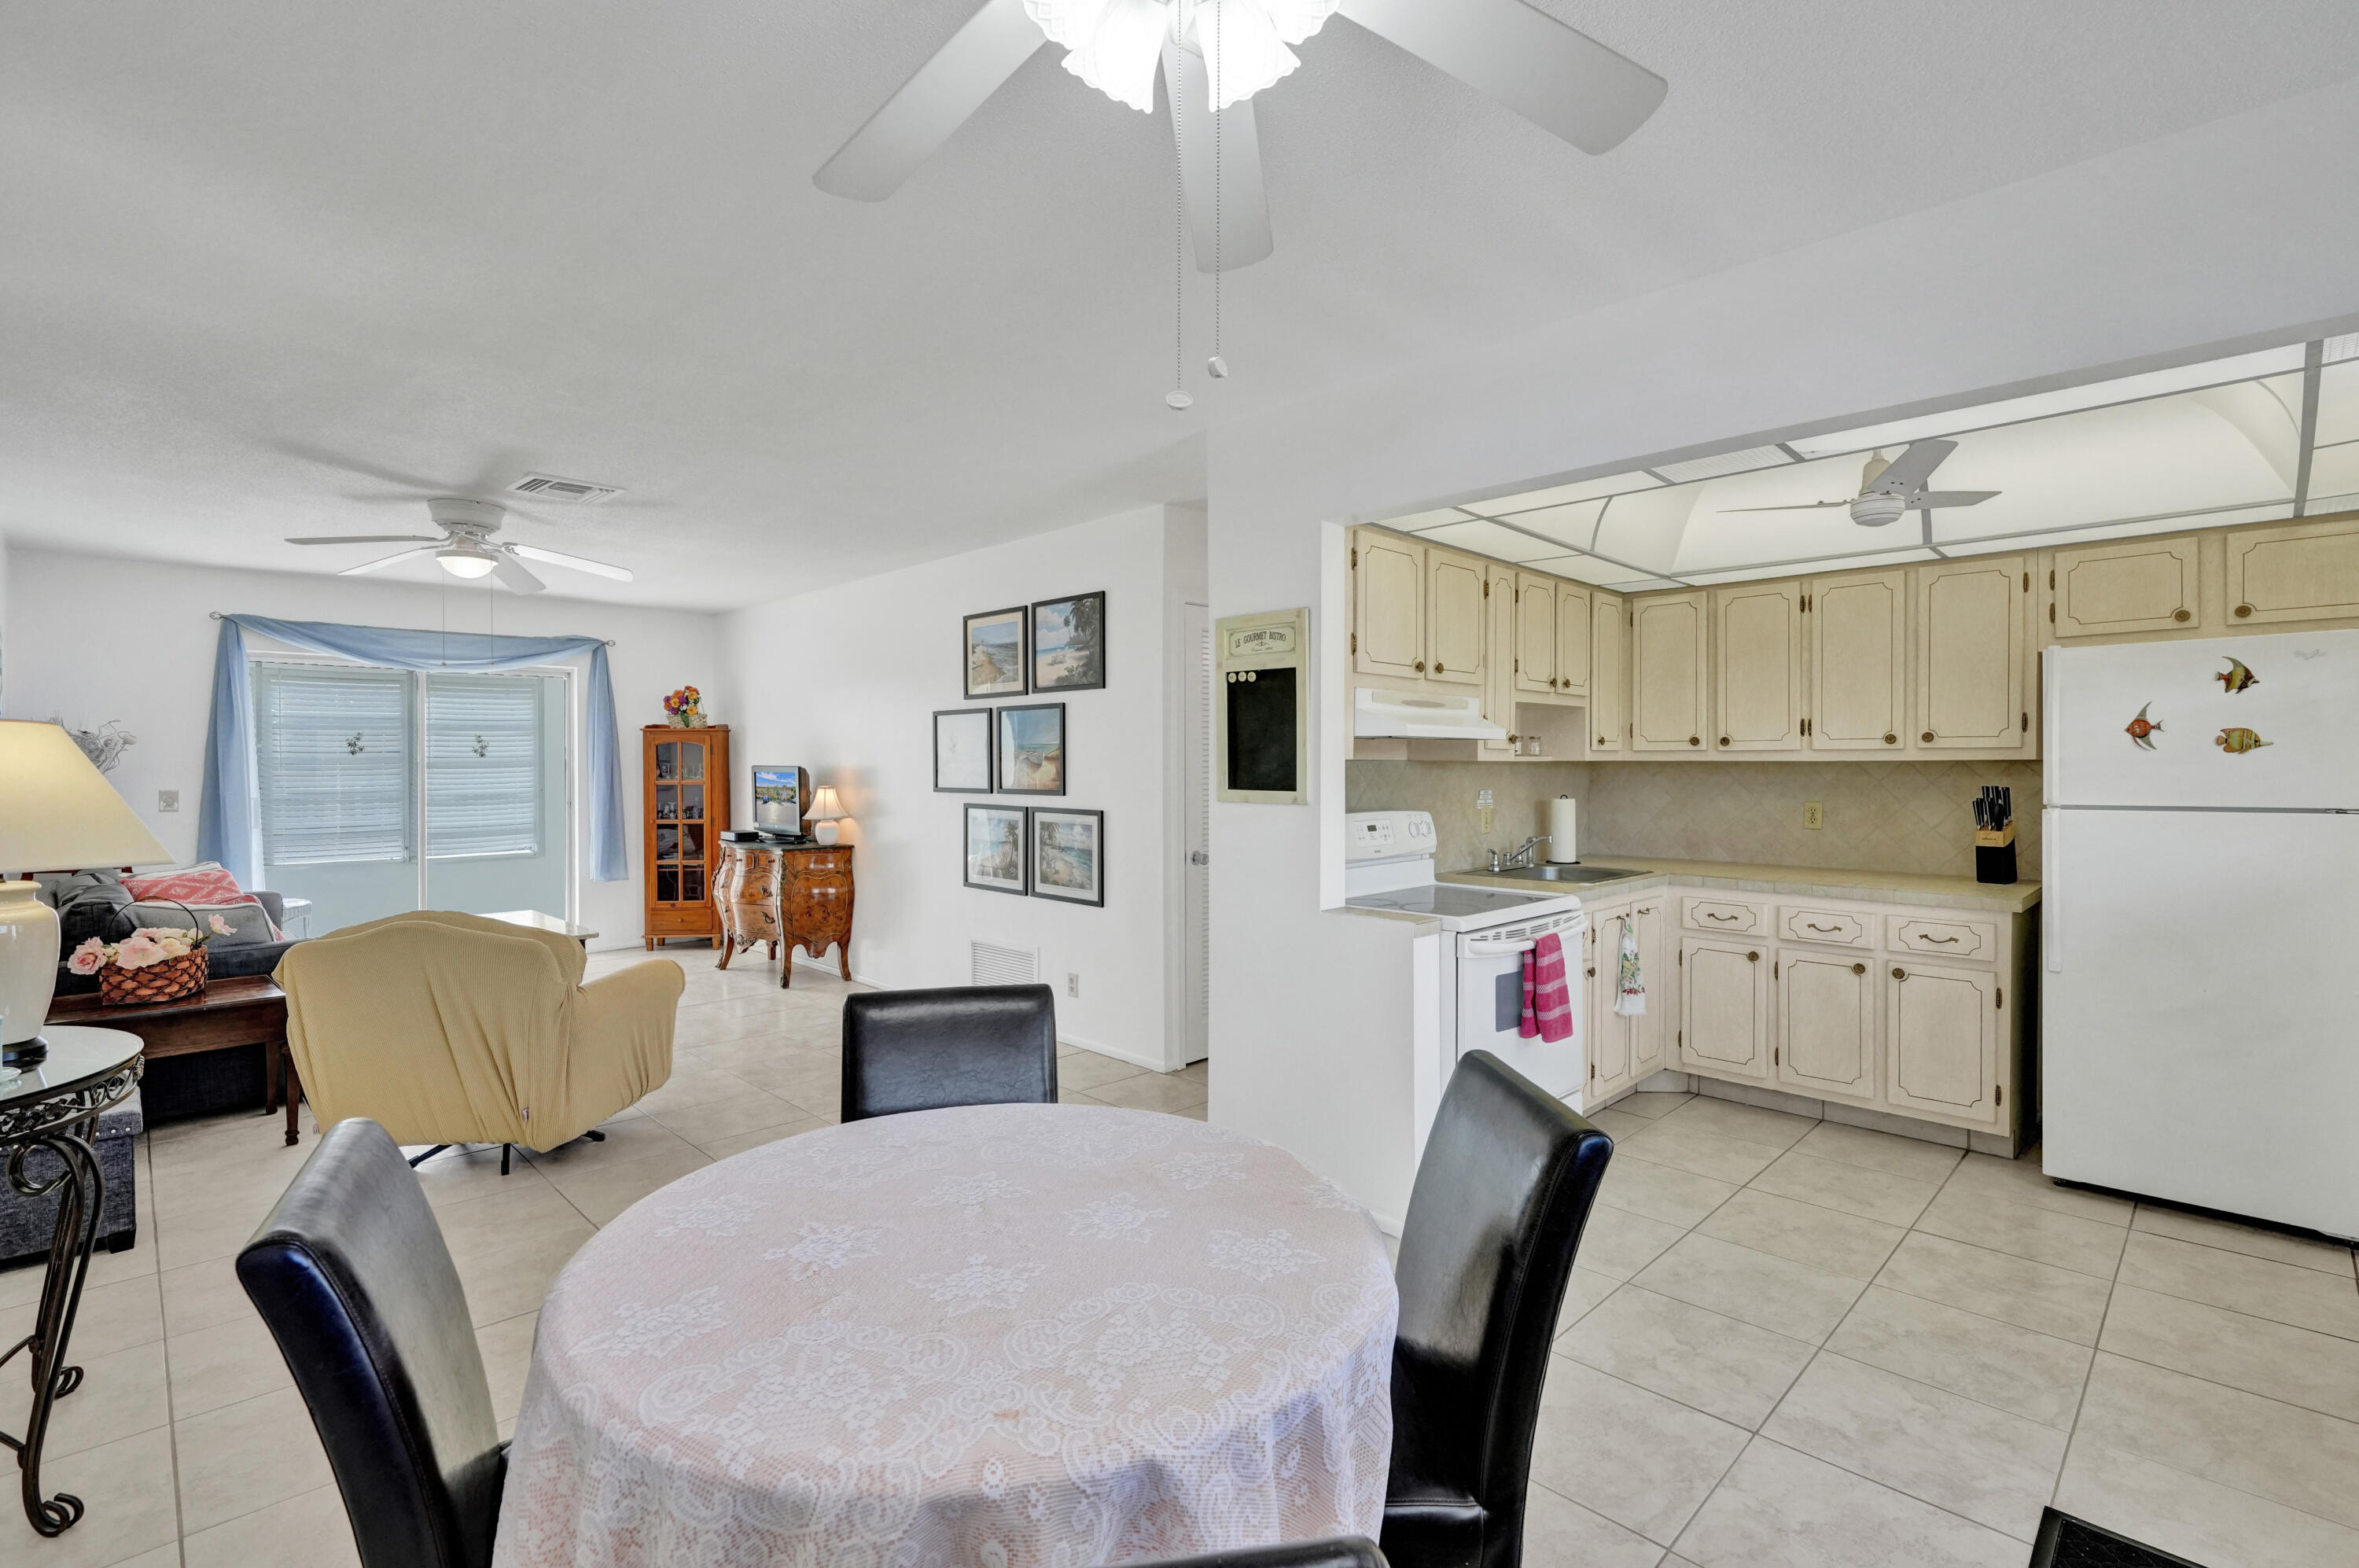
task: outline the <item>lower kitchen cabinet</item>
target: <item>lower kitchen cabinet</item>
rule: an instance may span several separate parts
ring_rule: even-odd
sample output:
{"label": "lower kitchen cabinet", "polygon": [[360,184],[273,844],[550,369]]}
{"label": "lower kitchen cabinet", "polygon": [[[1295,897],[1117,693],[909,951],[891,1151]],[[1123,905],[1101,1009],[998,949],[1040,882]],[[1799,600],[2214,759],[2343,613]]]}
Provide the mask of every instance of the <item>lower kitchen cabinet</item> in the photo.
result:
{"label": "lower kitchen cabinet", "polygon": [[[1664,1049],[1671,1004],[1662,975],[1665,899],[1649,896],[1633,901],[1587,905],[1590,921],[1584,964],[1585,1007],[1589,1043],[1589,1081],[1584,1104],[1593,1105],[1657,1073],[1666,1065]],[[1620,945],[1625,920],[1636,939],[1642,982],[1647,992],[1647,1011],[1633,1017],[1617,1012]]]}
{"label": "lower kitchen cabinet", "polygon": [[1758,1083],[1769,1078],[1769,966],[1758,944],[1690,938],[1682,942],[1680,964],[1680,1065],[1686,1070]]}
{"label": "lower kitchen cabinet", "polygon": [[1773,1051],[1773,1072],[1778,1085],[1807,1094],[1872,1105],[1877,1093],[1877,967],[1854,953],[1788,948],[1779,950],[1772,970],[1777,1040]]}
{"label": "lower kitchen cabinet", "polygon": [[1912,963],[1904,959],[1890,962],[1886,1009],[1888,1083],[1886,1098],[1896,1110],[1936,1112],[1948,1119],[1998,1123],[2003,1092],[1998,1078],[2002,994],[1997,976],[1989,971]]}

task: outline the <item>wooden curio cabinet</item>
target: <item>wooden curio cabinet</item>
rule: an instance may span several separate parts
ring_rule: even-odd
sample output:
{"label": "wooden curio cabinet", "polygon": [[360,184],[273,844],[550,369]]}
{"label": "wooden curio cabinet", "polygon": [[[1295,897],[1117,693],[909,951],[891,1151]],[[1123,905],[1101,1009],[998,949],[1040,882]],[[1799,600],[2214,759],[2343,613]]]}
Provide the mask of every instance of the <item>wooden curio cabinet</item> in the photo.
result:
{"label": "wooden curio cabinet", "polygon": [[717,938],[723,929],[712,897],[720,855],[719,833],[730,824],[729,733],[725,724],[686,729],[651,724],[643,728],[643,862],[645,869],[645,941],[650,949],[666,938]]}

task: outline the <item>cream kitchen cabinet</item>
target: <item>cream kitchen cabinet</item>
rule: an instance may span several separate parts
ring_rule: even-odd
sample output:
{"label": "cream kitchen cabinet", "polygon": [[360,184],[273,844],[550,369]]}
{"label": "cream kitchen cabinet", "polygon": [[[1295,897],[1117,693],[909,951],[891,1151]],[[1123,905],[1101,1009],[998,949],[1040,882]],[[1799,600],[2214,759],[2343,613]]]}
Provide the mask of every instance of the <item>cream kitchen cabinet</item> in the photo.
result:
{"label": "cream kitchen cabinet", "polygon": [[1550,698],[1559,692],[1558,579],[1534,573],[1516,573],[1513,605],[1516,628],[1513,684],[1517,693]]}
{"label": "cream kitchen cabinet", "polygon": [[1899,1112],[1930,1112],[1953,1122],[2000,1125],[2004,1095],[1999,1069],[2004,990],[1995,974],[1989,970],[1922,963],[1904,957],[1890,961],[1886,996],[1886,1104]]}
{"label": "cream kitchen cabinet", "polygon": [[2145,539],[2058,550],[2053,553],[2049,582],[2054,635],[2060,638],[2189,629],[2202,626],[2198,542],[2184,536]]}
{"label": "cream kitchen cabinet", "polygon": [[1484,559],[1428,546],[1426,568],[1427,680],[1433,684],[1481,687],[1484,682],[1487,630]]}
{"label": "cream kitchen cabinet", "polygon": [[1908,583],[1906,568],[1814,580],[1806,584],[1811,671],[1808,746],[1813,752],[1899,753],[1908,741],[1907,681]]}
{"label": "cream kitchen cabinet", "polygon": [[[1658,892],[1625,900],[1585,903],[1590,923],[1585,945],[1584,988],[1590,1074],[1584,1103],[1593,1105],[1656,1073],[1666,1065],[1664,1043],[1669,1032],[1670,996],[1663,965],[1673,962],[1664,944],[1666,897]],[[1647,1012],[1627,1018],[1617,1011],[1620,938],[1626,920],[1636,939],[1642,982],[1648,994]]]}
{"label": "cream kitchen cabinet", "polygon": [[2229,633],[2276,623],[2359,616],[2359,518],[2343,518],[2326,523],[2310,523],[2232,532],[2225,538],[2225,601]]}
{"label": "cream kitchen cabinet", "polygon": [[1724,752],[1797,752],[1803,746],[1802,593],[1799,581],[1750,583],[1711,591],[1714,638],[1715,749]]}
{"label": "cream kitchen cabinet", "polygon": [[1590,594],[1590,637],[1588,735],[1592,753],[1619,753],[1624,747],[1628,722],[1625,703],[1625,639],[1629,628],[1625,599],[1598,591]]}
{"label": "cream kitchen cabinet", "polygon": [[1636,752],[1701,752],[1707,723],[1707,594],[1695,592],[1647,597],[1634,602],[1631,638],[1631,744]]}
{"label": "cream kitchen cabinet", "polygon": [[1360,529],[1352,536],[1352,574],[1353,585],[1353,657],[1355,672],[1400,681],[1423,682],[1426,666],[1425,586],[1428,548],[1420,542],[1374,529]]}
{"label": "cream kitchen cabinet", "polygon": [[1592,652],[1591,593],[1584,585],[1560,581],[1556,584],[1555,607],[1558,644],[1556,665],[1559,694],[1562,697],[1586,699],[1590,693]]}
{"label": "cream kitchen cabinet", "polygon": [[1772,1064],[1777,1084],[1800,1094],[1870,1105],[1876,1102],[1879,1029],[1876,964],[1854,953],[1788,947],[1778,951],[1771,970],[1777,1028]]}
{"label": "cream kitchen cabinet", "polygon": [[1964,750],[1986,752],[2025,751],[2030,747],[2030,698],[2027,683],[2026,608],[2029,593],[2029,569],[2021,556],[1993,556],[1916,567],[1911,640],[1915,679],[1916,749],[1921,752]]}
{"label": "cream kitchen cabinet", "polygon": [[1484,739],[1477,745],[1478,760],[1508,760],[1516,754],[1516,703],[1518,695],[1514,686],[1515,643],[1517,633],[1516,591],[1518,573],[1505,563],[1492,562],[1485,567],[1488,593],[1484,605],[1488,627],[1483,710],[1484,718],[1502,726],[1509,733],[1497,740]]}
{"label": "cream kitchen cabinet", "polygon": [[1739,1081],[1762,1082],[1769,1078],[1769,960],[1760,943],[1741,939],[1690,938],[1681,942],[1680,965],[1679,1066],[1686,1070]]}

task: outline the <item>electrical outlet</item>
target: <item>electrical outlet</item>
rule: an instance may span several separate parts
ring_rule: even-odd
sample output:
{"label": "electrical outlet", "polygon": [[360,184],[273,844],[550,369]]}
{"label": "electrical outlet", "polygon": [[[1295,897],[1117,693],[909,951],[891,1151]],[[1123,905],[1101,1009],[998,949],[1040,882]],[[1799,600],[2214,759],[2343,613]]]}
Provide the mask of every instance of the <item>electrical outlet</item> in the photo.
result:
{"label": "electrical outlet", "polygon": [[158,793],[158,809],[159,812],[177,812],[179,809],[179,792],[176,789],[159,789]]}
{"label": "electrical outlet", "polygon": [[1078,999],[1081,994],[1081,977],[1077,972],[1069,972],[1067,975],[1067,993],[1069,997]]}
{"label": "electrical outlet", "polygon": [[1823,806],[1821,802],[1810,801],[1803,805],[1803,825],[1806,830],[1818,831],[1823,828]]}

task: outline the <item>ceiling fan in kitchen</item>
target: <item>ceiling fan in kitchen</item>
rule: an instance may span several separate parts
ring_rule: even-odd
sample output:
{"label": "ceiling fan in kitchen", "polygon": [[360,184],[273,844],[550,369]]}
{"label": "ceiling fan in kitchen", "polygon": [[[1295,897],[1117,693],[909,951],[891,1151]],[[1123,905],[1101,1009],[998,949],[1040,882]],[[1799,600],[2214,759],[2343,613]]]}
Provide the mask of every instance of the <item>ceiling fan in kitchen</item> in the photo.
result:
{"label": "ceiling fan in kitchen", "polygon": [[625,568],[529,544],[495,540],[493,537],[502,526],[508,509],[495,503],[440,495],[425,502],[430,519],[442,531],[437,536],[339,536],[290,538],[285,542],[304,547],[363,544],[400,544],[409,547],[341,571],[338,575],[362,575],[429,554],[451,575],[471,580],[489,575],[517,593],[544,592],[546,584],[522,563],[526,560],[625,582],[633,581],[633,573]]}
{"label": "ceiling fan in kitchen", "polygon": [[1731,512],[1764,512],[1845,507],[1855,524],[1868,528],[1886,527],[1912,509],[1929,514],[1933,510],[1978,505],[2001,494],[1995,491],[1932,491],[1925,488],[1934,471],[1957,449],[1956,441],[1935,439],[1912,442],[1895,458],[1886,460],[1880,452],[1874,453],[1864,467],[1860,493],[1849,498],[1778,506],[1724,509]]}
{"label": "ceiling fan in kitchen", "polygon": [[1273,252],[1252,95],[1292,71],[1299,62],[1293,51],[1336,13],[1498,101],[1587,153],[1603,154],[1619,144],[1650,116],[1669,90],[1664,79],[1522,0],[989,0],[815,173],[814,183],[828,193],[873,202],[887,199],[1045,42],[1062,46],[1069,72],[1142,113],[1154,111],[1159,73],[1178,144],[1182,191],[1200,271],[1213,272],[1249,266]]}

